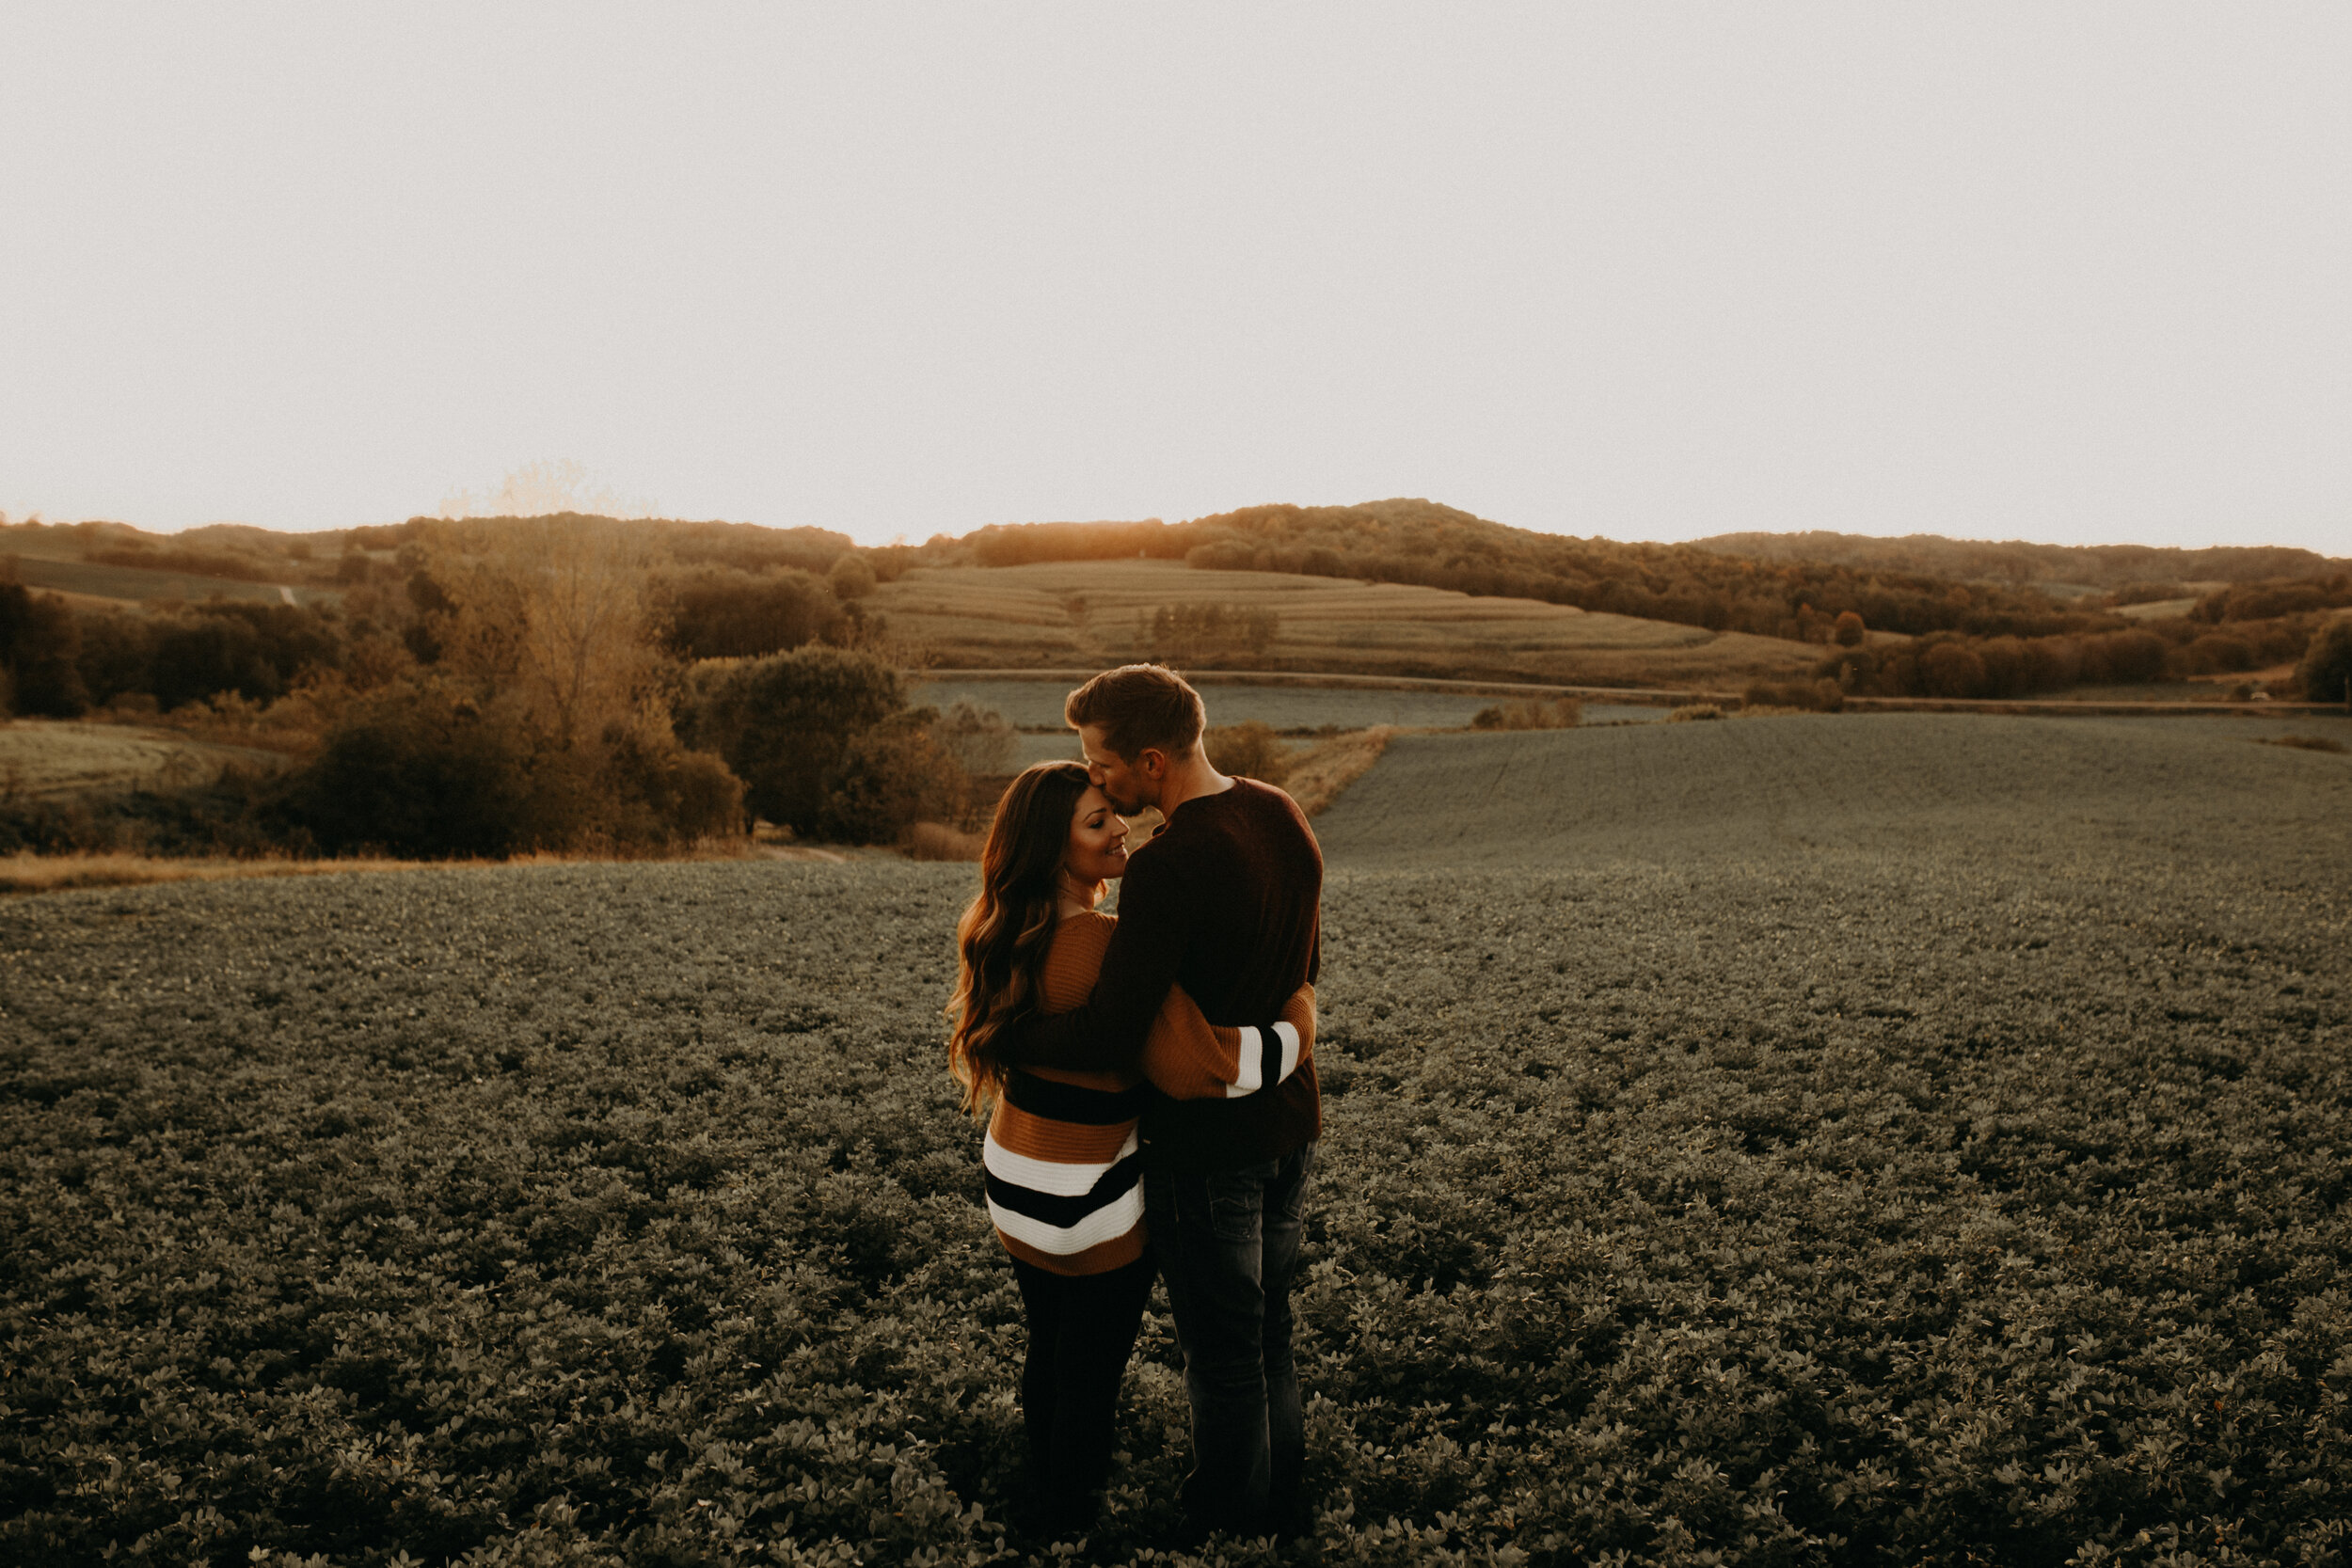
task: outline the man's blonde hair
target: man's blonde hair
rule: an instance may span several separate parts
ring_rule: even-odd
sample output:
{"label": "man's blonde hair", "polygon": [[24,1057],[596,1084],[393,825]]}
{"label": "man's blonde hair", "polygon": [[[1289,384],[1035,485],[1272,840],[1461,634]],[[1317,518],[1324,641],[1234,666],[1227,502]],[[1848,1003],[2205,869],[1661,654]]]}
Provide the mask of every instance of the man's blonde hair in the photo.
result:
{"label": "man's blonde hair", "polygon": [[1134,760],[1147,749],[1158,749],[1172,762],[1188,756],[1199,742],[1205,725],[1205,707],[1198,691],[1173,672],[1155,664],[1130,664],[1099,673],[1071,693],[1065,703],[1065,720],[1073,730],[1089,724],[1102,729],[1104,744],[1122,758]]}

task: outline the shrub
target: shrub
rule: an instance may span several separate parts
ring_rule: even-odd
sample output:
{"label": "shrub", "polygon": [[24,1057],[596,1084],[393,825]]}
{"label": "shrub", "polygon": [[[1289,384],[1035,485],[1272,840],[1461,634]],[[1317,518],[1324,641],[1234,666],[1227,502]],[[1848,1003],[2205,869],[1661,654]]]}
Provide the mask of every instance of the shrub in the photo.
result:
{"label": "shrub", "polygon": [[1229,726],[1212,726],[1203,733],[1202,744],[1212,766],[1221,772],[1279,786],[1290,776],[1290,753],[1270,727],[1257,720]]}
{"label": "shrub", "polygon": [[1844,705],[1844,693],[1837,680],[1824,677],[1811,681],[1772,682],[1760,681],[1749,684],[1742,695],[1742,705],[1749,708],[1782,708],[1820,712],[1839,712]]}
{"label": "shrub", "polygon": [[2242,636],[2217,632],[2199,636],[2189,646],[2188,651],[2194,672],[2199,673],[2237,672],[2253,668],[2258,659],[2255,646]]}
{"label": "shrub", "polygon": [[2308,700],[2324,702],[2344,701],[2352,707],[2352,620],[2339,618],[2328,625],[2312,639],[2297,669],[2298,685]]}
{"label": "shrub", "polygon": [[1017,736],[1012,725],[997,709],[982,707],[965,697],[952,702],[931,727],[932,736],[967,774],[991,776],[1012,773],[1017,757]]}
{"label": "shrub", "polygon": [[755,657],[797,648],[823,637],[839,618],[839,607],[832,588],[810,572],[787,569],[757,576],[707,567],[669,580],[660,593],[666,625],[662,641],[669,652],[681,658]]}
{"label": "shrub", "polygon": [[864,556],[852,550],[842,554],[833,562],[829,574],[830,588],[837,599],[845,601],[860,598],[871,594],[877,586],[876,573]]}
{"label": "shrub", "polygon": [[1670,711],[1666,722],[1719,721],[1725,717],[1719,705],[1712,704],[1688,704],[1677,707]]}
{"label": "shrub", "polygon": [[715,752],[684,750],[661,725],[608,736],[601,783],[611,808],[600,832],[618,846],[649,847],[734,834],[742,832],[744,786]]}
{"label": "shrub", "polygon": [[718,752],[745,785],[744,806],[752,814],[804,835],[860,843],[888,843],[915,819],[960,810],[966,780],[955,757],[927,733],[930,710],[909,710],[903,682],[895,667],[866,651],[814,645],[702,675],[699,692],[688,701],[688,742]]}
{"label": "shrub", "polygon": [[52,594],[34,594],[19,583],[0,583],[0,715],[13,711],[34,717],[78,718],[89,705],[88,693],[76,665],[81,644],[75,617],[63,600]]}
{"label": "shrub", "polygon": [[1984,660],[1972,649],[1957,642],[1938,642],[1919,655],[1919,676],[1928,695],[1953,698],[1974,698],[1982,695],[1986,677]]}
{"label": "shrub", "polygon": [[965,777],[954,759],[930,734],[918,710],[850,736],[828,779],[822,810],[810,826],[816,837],[861,845],[893,843],[911,823],[928,817],[961,815]]}
{"label": "shrub", "polygon": [[355,705],[327,735],[321,752],[293,785],[295,814],[330,853],[373,849],[415,858],[501,857],[570,836],[575,790],[538,768],[529,740],[508,714],[493,714],[444,683],[429,681],[394,686]]}
{"label": "shrub", "polygon": [[1837,614],[1833,630],[1833,640],[1840,646],[1851,647],[1862,644],[1867,634],[1867,628],[1863,617],[1855,611],[1846,610]]}
{"label": "shrub", "polygon": [[1471,725],[1474,729],[1518,731],[1571,728],[1581,722],[1581,702],[1574,696],[1564,696],[1553,700],[1536,699],[1517,700],[1483,708],[1472,717]]}

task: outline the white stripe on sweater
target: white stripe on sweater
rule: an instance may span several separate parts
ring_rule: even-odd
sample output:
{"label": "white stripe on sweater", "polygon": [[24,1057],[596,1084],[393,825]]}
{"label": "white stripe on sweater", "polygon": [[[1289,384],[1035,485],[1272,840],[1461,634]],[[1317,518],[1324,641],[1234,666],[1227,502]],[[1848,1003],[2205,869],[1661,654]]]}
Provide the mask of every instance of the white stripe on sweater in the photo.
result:
{"label": "white stripe on sweater", "polygon": [[[1253,1026],[1240,1026],[1240,1045],[1237,1081],[1225,1088],[1227,1099],[1244,1098],[1263,1088],[1261,1066],[1262,1048],[1259,1030]],[[1286,1021],[1273,1025],[1280,1052],[1280,1069],[1277,1082],[1286,1081],[1296,1069],[1301,1054],[1301,1041],[1297,1029]]]}
{"label": "white stripe on sweater", "polygon": [[989,1201],[988,1206],[994,1227],[1009,1238],[1051,1256],[1070,1256],[1122,1236],[1143,1222],[1143,1198],[1140,1184],[1066,1228],[1057,1228]]}
{"label": "white stripe on sweater", "polygon": [[984,1142],[983,1158],[985,1168],[998,1179],[1026,1189],[1057,1196],[1082,1196],[1093,1190],[1096,1183],[1119,1162],[1137,1152],[1139,1146],[1137,1132],[1131,1128],[1125,1140],[1110,1162],[1098,1164],[1066,1163],[1042,1160],[1010,1151],[993,1138],[993,1129]]}

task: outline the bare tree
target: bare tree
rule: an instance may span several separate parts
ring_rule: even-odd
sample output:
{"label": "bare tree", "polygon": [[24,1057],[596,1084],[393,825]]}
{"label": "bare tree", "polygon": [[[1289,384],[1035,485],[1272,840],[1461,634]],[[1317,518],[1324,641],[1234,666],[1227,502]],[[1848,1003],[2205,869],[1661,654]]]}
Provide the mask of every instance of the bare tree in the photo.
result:
{"label": "bare tree", "polygon": [[641,726],[650,716],[656,659],[647,595],[649,558],[645,546],[614,522],[579,517],[538,517],[468,526],[447,536],[452,548],[435,567],[456,604],[448,656],[460,667],[524,698],[527,710],[564,750],[599,737],[612,725]]}

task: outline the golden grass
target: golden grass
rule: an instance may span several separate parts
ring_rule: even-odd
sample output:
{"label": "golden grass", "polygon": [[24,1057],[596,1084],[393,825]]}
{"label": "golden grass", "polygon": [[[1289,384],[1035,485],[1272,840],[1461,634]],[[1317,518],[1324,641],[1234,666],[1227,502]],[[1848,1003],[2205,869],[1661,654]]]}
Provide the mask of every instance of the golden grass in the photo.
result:
{"label": "golden grass", "polygon": [[1399,730],[1397,726],[1377,726],[1327,738],[1293,755],[1284,787],[1307,816],[1315,816],[1331,805],[1344,790],[1376,763]]}
{"label": "golden grass", "polygon": [[84,888],[139,885],[189,880],[212,880],[421,869],[426,863],[381,859],[358,859],[332,861],[280,859],[168,859],[124,853],[43,855],[23,852],[0,857],[0,895],[38,894]]}
{"label": "golden grass", "polygon": [[208,783],[228,768],[272,768],[282,766],[286,758],[275,751],[228,743],[163,727],[81,721],[16,720],[0,723],[0,797],[62,795],[138,784],[159,787]]}
{"label": "golden grass", "polygon": [[173,858],[116,851],[47,855],[24,852],[0,856],[0,895],[41,894],[85,888],[142,885],[192,880],[215,880],[431,870],[532,867],[642,861],[688,862],[755,858],[846,864],[851,853],[805,846],[755,846],[743,839],[716,839],[644,854],[580,853],[575,854],[533,853],[502,860],[413,861],[389,858],[299,859],[291,857],[221,858]]}
{"label": "golden grass", "polygon": [[901,836],[899,848],[908,858],[927,862],[979,862],[985,842],[985,834],[961,831],[941,823],[926,821],[913,824]]}

